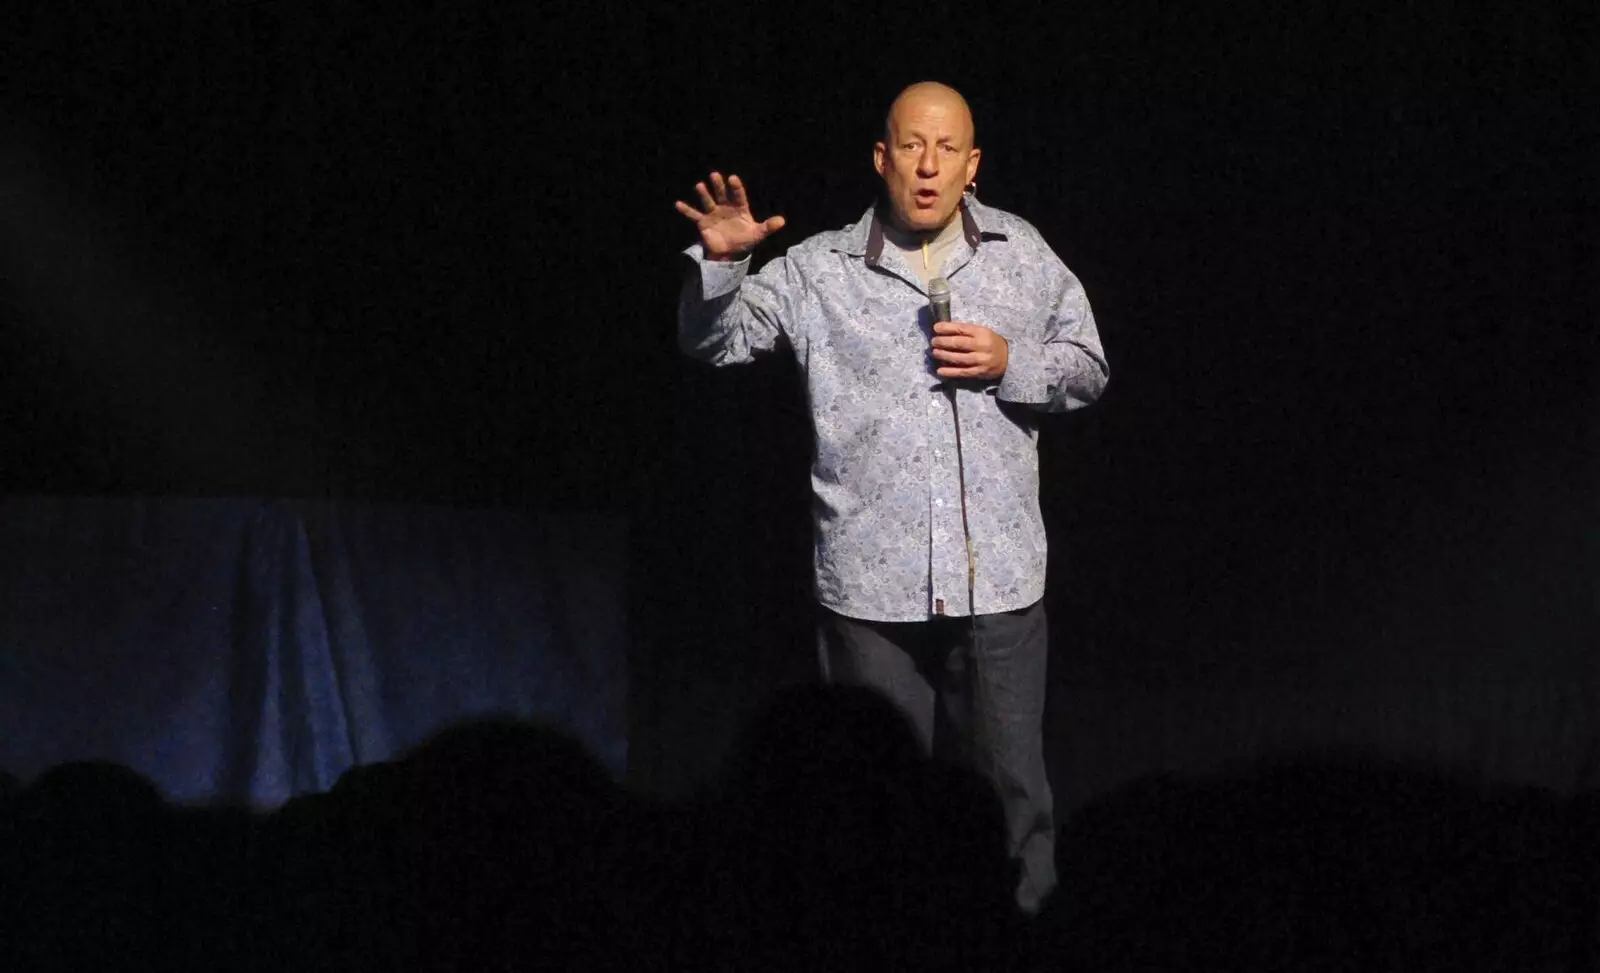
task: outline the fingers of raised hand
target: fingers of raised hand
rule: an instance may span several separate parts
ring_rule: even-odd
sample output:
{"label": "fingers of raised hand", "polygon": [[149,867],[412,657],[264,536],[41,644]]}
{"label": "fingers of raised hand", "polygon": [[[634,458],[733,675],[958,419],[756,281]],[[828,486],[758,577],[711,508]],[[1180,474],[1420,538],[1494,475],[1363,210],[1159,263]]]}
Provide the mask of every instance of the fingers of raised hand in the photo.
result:
{"label": "fingers of raised hand", "polygon": [[696,184],[696,189],[703,211],[708,213],[714,210],[717,204],[712,194],[708,189],[706,183],[703,181]]}
{"label": "fingers of raised hand", "polygon": [[972,351],[976,349],[976,343],[973,337],[959,334],[955,335],[943,335],[934,337],[931,342],[932,348],[954,351]]}
{"label": "fingers of raised hand", "polygon": [[[700,205],[699,209],[681,201],[675,203],[676,211],[701,225],[715,214],[714,222],[719,222],[733,215],[728,210],[736,210],[746,218],[753,219],[750,215],[747,192],[741,180],[734,174],[725,179],[719,172],[711,172],[707,181],[697,182],[695,188]],[[778,231],[787,224],[783,216],[773,216],[757,224],[757,236],[761,237]]]}

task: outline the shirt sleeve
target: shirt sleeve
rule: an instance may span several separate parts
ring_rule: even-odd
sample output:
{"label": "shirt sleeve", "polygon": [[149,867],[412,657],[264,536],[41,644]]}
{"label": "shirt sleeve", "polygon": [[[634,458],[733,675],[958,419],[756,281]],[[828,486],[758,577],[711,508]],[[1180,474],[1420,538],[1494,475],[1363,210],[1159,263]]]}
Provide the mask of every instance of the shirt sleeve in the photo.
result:
{"label": "shirt sleeve", "polygon": [[694,263],[683,288],[678,307],[678,338],[680,348],[686,355],[718,366],[744,364],[773,351],[786,342],[792,346],[799,344],[798,308],[803,286],[788,256],[777,257],[755,275],[749,275],[750,257],[737,261],[712,261],[705,258],[701,245],[696,244],[683,252]]}
{"label": "shirt sleeve", "polygon": [[1109,379],[1109,369],[1088,300],[1079,280],[1051,253],[1052,299],[1041,338],[1021,337],[1008,341],[1008,364],[997,391],[998,398],[1048,412],[1065,412],[1091,404],[1101,395]]}

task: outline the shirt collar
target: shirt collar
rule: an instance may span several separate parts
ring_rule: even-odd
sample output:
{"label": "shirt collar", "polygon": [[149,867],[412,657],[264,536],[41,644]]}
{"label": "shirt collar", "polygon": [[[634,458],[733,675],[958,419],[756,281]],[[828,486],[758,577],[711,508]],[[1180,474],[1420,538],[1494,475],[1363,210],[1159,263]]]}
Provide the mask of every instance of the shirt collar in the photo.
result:
{"label": "shirt collar", "polygon": [[[864,257],[867,265],[876,267],[880,261],[884,244],[884,236],[878,205],[874,206],[866,211],[841,244],[833,249],[852,255]],[[963,226],[963,237],[975,251],[984,239],[1006,240],[1006,234],[1000,231],[992,213],[972,196],[964,195],[959,205],[959,211]]]}

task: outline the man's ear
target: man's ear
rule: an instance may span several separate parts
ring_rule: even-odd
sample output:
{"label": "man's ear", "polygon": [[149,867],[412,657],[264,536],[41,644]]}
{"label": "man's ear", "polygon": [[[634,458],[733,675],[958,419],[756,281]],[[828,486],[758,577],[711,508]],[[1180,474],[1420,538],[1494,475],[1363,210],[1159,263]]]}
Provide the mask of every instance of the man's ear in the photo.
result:
{"label": "man's ear", "polygon": [[884,174],[886,150],[885,142],[879,141],[874,144],[873,156],[874,166],[877,173],[881,176]]}
{"label": "man's ear", "polygon": [[981,159],[981,149],[974,148],[970,151],[967,163],[966,183],[970,184],[976,182],[976,177]]}

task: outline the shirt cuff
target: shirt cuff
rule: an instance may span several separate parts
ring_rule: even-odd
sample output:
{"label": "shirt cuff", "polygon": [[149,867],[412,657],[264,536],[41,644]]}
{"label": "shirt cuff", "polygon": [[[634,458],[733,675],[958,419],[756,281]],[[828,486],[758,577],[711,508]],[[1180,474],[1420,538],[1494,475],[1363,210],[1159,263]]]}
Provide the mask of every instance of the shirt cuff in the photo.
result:
{"label": "shirt cuff", "polygon": [[1003,400],[1025,405],[1042,405],[1051,402],[1057,389],[1049,377],[1042,343],[1011,339],[1008,343],[1008,357],[1006,371],[1001,379],[997,395]]}
{"label": "shirt cuff", "polygon": [[700,272],[702,299],[711,300],[737,291],[748,272],[751,257],[747,254],[737,261],[715,261],[705,258],[702,244],[696,243],[685,250],[684,254],[695,262]]}

